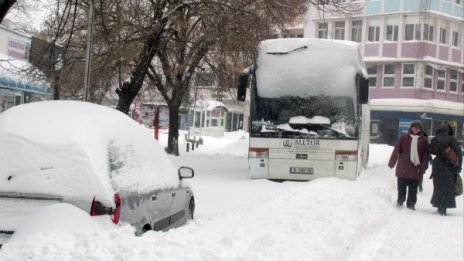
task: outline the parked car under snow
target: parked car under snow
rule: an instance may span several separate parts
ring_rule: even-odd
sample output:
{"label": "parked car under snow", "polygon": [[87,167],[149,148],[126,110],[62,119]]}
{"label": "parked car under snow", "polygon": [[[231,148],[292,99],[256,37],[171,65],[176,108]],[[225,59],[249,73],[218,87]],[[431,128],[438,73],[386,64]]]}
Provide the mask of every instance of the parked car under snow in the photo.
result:
{"label": "parked car under snow", "polygon": [[193,169],[186,167],[175,168],[164,151],[149,134],[145,127],[135,122],[126,115],[113,109],[89,103],[73,101],[48,101],[17,106],[0,114],[0,246],[32,212],[54,203],[63,202],[75,205],[93,216],[110,215],[114,223],[127,222],[134,226],[137,234],[150,230],[164,230],[185,224],[187,220],[192,219],[195,206],[193,193],[183,179],[193,177],[194,173]]}

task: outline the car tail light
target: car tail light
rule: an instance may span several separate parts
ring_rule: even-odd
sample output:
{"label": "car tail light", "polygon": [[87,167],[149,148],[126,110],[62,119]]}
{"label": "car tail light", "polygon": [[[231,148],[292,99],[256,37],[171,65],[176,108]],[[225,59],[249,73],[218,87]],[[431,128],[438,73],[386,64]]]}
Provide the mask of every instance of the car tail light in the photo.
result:
{"label": "car tail light", "polygon": [[336,150],[335,153],[335,159],[338,161],[355,161],[357,160],[358,152],[357,150]]}
{"label": "car tail light", "polygon": [[268,158],[269,156],[269,148],[258,148],[250,147],[249,150],[249,157],[252,158]]}
{"label": "car tail light", "polygon": [[114,197],[115,204],[116,208],[108,207],[94,198],[92,202],[90,213],[91,216],[109,215],[113,216],[111,218],[116,225],[119,221],[121,209],[121,200],[119,194],[115,194]]}
{"label": "car tail light", "polygon": [[119,195],[119,194],[116,193],[114,196],[114,197],[116,208],[115,212],[113,214],[112,221],[116,224],[118,224],[120,217],[121,210],[122,206],[121,199]]}

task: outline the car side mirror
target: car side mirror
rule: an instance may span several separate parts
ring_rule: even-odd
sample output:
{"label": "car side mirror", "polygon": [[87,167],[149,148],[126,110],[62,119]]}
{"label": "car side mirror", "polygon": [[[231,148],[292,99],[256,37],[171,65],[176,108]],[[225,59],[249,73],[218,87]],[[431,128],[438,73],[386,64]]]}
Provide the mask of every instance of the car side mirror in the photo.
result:
{"label": "car side mirror", "polygon": [[360,74],[358,74],[356,78],[357,78],[358,91],[359,101],[360,104],[366,104],[368,103],[369,93],[369,80]]}
{"label": "car side mirror", "polygon": [[249,77],[248,73],[241,73],[239,77],[239,80],[237,94],[237,100],[240,101],[245,101],[248,84]]}
{"label": "car side mirror", "polygon": [[189,178],[193,178],[194,176],[194,170],[192,168],[188,167],[185,167],[183,166],[178,169],[178,173],[179,179]]}

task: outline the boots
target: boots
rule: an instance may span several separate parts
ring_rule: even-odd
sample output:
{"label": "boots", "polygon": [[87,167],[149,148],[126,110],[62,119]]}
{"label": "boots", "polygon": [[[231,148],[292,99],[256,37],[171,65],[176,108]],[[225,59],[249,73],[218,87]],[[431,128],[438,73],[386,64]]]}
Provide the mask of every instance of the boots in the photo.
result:
{"label": "boots", "polygon": [[447,215],[446,210],[446,208],[438,208],[438,211],[440,215],[445,216]]}

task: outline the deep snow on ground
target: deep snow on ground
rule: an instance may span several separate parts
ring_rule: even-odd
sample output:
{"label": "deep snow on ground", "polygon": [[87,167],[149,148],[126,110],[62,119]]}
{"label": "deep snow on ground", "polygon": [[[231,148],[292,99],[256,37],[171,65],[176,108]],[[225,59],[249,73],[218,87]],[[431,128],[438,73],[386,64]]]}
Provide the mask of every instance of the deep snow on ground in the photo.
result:
{"label": "deep snow on ground", "polygon": [[[4,245],[0,252],[0,260],[308,260],[464,260],[463,196],[457,198],[457,209],[450,209],[447,217],[439,216],[429,203],[433,187],[429,179],[430,169],[426,174],[424,181],[424,191],[418,195],[417,211],[395,208],[396,192],[394,172],[385,165],[393,147],[382,145],[371,145],[369,166],[355,182],[333,178],[318,179],[308,182],[288,182],[278,183],[265,180],[251,180],[248,176],[247,156],[248,136],[245,132],[226,133],[224,138],[204,137],[204,144],[193,151],[185,153],[185,145],[181,140],[181,157],[171,157],[178,166],[192,166],[195,170],[195,178],[190,181],[197,201],[196,218],[183,227],[164,232],[148,232],[139,238],[134,236],[132,227],[126,225],[111,227],[93,234],[59,233],[53,232],[37,234]],[[166,133],[161,133],[161,145],[166,143]]]}

